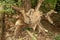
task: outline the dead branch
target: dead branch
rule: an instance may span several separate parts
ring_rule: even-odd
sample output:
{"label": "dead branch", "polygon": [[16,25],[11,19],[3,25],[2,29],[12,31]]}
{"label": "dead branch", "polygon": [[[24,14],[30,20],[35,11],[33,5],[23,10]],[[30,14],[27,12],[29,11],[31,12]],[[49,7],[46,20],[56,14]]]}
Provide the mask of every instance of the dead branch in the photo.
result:
{"label": "dead branch", "polygon": [[29,36],[35,40],[38,40],[36,38],[30,31],[26,30],[26,31],[29,35]]}
{"label": "dead branch", "polygon": [[20,12],[21,8],[20,8],[16,6],[12,5],[11,7],[18,12]]}
{"label": "dead branch", "polygon": [[53,13],[58,13],[53,10],[49,10],[51,11],[47,12],[47,15],[51,15]]}
{"label": "dead branch", "polygon": [[23,14],[24,22],[28,24],[29,24],[29,18],[26,14],[25,10],[24,9],[20,9],[20,8],[16,6],[12,6],[13,9],[19,12],[21,12],[22,16]]}
{"label": "dead branch", "polygon": [[53,21],[50,16],[51,14],[56,13],[54,10],[50,10],[47,14],[46,12],[46,16],[45,16],[50,23],[53,24]]}
{"label": "dead branch", "polygon": [[[44,0],[39,0],[39,2],[36,8],[37,9],[31,9],[26,13],[24,9],[22,10],[20,10],[20,8],[13,6],[12,7],[13,9],[19,12],[21,12],[22,16],[23,14],[24,19],[23,19],[25,23],[29,24],[30,28],[31,26],[34,31],[35,31],[35,30],[38,24],[39,30],[39,31],[42,30],[46,32],[47,32],[43,27],[42,29],[42,24],[39,24],[39,23],[41,20],[41,16],[43,16],[42,12],[43,13],[44,12],[39,11],[39,9],[41,5]],[[16,27],[15,32],[16,35],[17,31],[16,33],[17,30],[16,29],[20,28],[18,27]],[[20,22],[19,23],[20,25]]]}
{"label": "dead branch", "polygon": [[26,12],[28,12],[29,9],[31,9],[31,0],[22,0],[23,5],[22,3],[22,5]]}
{"label": "dead branch", "polygon": [[[39,20],[41,20],[42,12],[40,12],[38,9],[36,12],[34,9],[31,9],[27,13],[24,12],[24,10],[20,10],[20,13],[22,11],[22,15],[23,15],[25,24],[26,23],[29,24],[33,28],[34,31],[36,29],[36,26],[37,26],[37,22],[41,22]],[[16,11],[17,9],[15,8]],[[26,15],[26,14],[28,14]],[[14,6],[15,7],[15,6]],[[42,26],[41,27],[42,27]]]}
{"label": "dead branch", "polygon": [[40,22],[38,25],[39,27],[37,28],[39,28],[41,32],[46,33],[44,32],[48,32],[48,30],[44,28],[42,24]]}
{"label": "dead branch", "polygon": [[35,10],[39,10],[39,9],[42,4],[42,2],[45,0],[38,0],[38,3],[36,7],[35,6]]}

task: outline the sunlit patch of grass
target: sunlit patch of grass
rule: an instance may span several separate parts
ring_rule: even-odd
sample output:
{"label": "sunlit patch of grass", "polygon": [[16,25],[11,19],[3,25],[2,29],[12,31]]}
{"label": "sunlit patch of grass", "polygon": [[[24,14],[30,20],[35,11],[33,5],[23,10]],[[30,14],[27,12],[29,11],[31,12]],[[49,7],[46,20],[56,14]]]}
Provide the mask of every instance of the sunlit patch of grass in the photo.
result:
{"label": "sunlit patch of grass", "polygon": [[55,40],[60,40],[60,35],[57,35],[55,38]]}

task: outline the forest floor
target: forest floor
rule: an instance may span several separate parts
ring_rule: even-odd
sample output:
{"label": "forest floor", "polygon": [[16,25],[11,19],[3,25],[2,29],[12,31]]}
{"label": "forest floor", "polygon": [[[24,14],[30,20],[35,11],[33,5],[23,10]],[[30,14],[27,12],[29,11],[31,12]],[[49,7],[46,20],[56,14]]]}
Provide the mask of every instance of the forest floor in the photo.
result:
{"label": "forest floor", "polygon": [[[51,15],[51,17],[53,20],[56,26],[53,25],[52,27],[52,24],[48,23],[48,21],[47,20],[43,18],[41,21],[41,23],[44,25],[42,26],[48,30],[48,32],[47,33],[43,33],[43,32],[38,33],[38,31],[32,32],[34,31],[29,31],[25,30],[20,32],[19,34],[20,34],[18,39],[15,39],[18,40],[55,40],[55,37],[58,35],[60,35],[60,26],[59,28],[60,24],[60,19],[59,21],[60,15],[59,17],[60,14],[55,14]],[[13,33],[13,32],[6,31],[5,33],[6,33],[5,37],[6,35],[6,40],[15,40],[14,36]],[[8,19],[9,19],[9,18],[8,17]],[[9,20],[9,22],[10,22],[10,21]]]}

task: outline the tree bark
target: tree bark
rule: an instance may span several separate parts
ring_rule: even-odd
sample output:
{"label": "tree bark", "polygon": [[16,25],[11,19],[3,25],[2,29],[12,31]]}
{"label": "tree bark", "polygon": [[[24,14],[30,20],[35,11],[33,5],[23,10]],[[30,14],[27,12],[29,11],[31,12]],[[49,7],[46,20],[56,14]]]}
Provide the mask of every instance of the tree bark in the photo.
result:
{"label": "tree bark", "polygon": [[5,13],[2,13],[2,33],[1,40],[5,40]]}

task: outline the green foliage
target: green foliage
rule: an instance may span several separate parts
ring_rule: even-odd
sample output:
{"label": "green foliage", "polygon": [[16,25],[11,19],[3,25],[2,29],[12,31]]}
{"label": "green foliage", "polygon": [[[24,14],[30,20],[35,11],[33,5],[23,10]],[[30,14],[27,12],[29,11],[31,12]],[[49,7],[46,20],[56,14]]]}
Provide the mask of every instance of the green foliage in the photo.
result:
{"label": "green foliage", "polygon": [[55,8],[56,4],[58,0],[45,0],[42,5],[41,8],[42,11],[46,13],[48,11]]}
{"label": "green foliage", "polygon": [[[3,7],[5,12],[10,13],[14,13],[15,12],[11,7],[11,5],[16,5],[20,7],[21,5],[22,7],[23,2],[22,4],[22,0],[0,0],[0,4],[5,6]],[[41,11],[42,9],[45,13],[46,12],[50,10],[55,8],[57,0],[45,0],[42,5],[41,7]],[[35,8],[35,7],[37,4],[38,0],[31,0],[31,4],[32,6],[30,7],[34,8]]]}
{"label": "green foliage", "polygon": [[60,35],[59,35],[55,37],[55,40],[60,40]]}
{"label": "green foliage", "polygon": [[56,11],[59,13],[60,13],[60,0],[58,0],[56,5],[55,10]]}
{"label": "green foliage", "polygon": [[46,2],[46,3],[50,4],[51,8],[55,8],[55,6],[58,0],[45,0]]}
{"label": "green foliage", "polygon": [[37,4],[38,0],[31,0],[32,8],[36,8],[34,7],[38,5]]}
{"label": "green foliage", "polygon": [[22,0],[18,0],[16,4],[19,6],[22,6],[23,2],[22,4]]}
{"label": "green foliage", "polygon": [[15,5],[20,6],[21,4],[21,0],[0,0],[1,5],[5,6],[2,8],[4,8],[4,12],[10,13],[14,13],[15,12],[11,7],[11,5]]}
{"label": "green foliage", "polygon": [[3,8],[3,4],[2,6],[0,2],[0,13],[3,13],[4,9]]}

